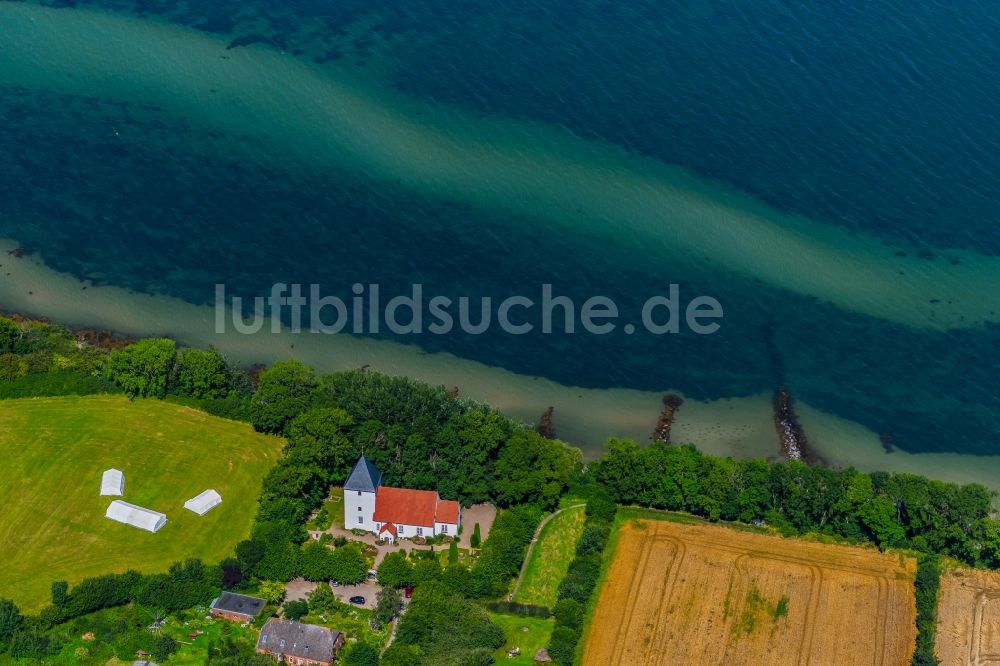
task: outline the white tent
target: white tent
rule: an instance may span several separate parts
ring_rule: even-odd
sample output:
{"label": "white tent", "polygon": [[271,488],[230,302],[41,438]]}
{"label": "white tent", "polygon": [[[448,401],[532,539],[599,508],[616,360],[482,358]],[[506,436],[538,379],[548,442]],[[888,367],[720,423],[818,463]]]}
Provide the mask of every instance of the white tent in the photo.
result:
{"label": "white tent", "polygon": [[119,500],[114,500],[109,506],[106,512],[106,517],[121,523],[125,524],[152,532],[156,532],[165,525],[167,519],[164,514],[147,509]]}
{"label": "white tent", "polygon": [[213,508],[219,505],[223,501],[218,492],[213,489],[208,489],[184,503],[184,507],[194,512],[199,515],[203,515]]}
{"label": "white tent", "polygon": [[124,476],[122,471],[113,468],[105,471],[102,476],[101,491],[101,496],[122,496],[124,493]]}

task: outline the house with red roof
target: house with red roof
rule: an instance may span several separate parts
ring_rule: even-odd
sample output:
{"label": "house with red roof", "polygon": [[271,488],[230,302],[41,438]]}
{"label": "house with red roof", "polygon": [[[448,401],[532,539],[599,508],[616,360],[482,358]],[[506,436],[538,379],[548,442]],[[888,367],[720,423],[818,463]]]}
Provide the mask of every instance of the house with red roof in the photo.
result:
{"label": "house with red roof", "polygon": [[458,502],[441,499],[436,491],[398,488],[381,485],[381,474],[374,464],[362,456],[355,465],[344,487],[345,528],[350,529],[361,529],[371,532],[393,544],[400,538],[429,537],[443,535],[457,536],[461,518],[461,507]]}

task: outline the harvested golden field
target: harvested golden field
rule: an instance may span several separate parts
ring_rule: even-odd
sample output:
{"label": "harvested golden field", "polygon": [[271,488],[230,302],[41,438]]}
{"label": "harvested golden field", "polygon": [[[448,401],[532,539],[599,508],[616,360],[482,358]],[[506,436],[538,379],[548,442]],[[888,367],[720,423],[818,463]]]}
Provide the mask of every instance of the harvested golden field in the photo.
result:
{"label": "harvested golden field", "polygon": [[942,666],[973,666],[1000,665],[1000,572],[959,569],[942,574],[938,610],[938,622],[935,647]]}
{"label": "harvested golden field", "polygon": [[663,521],[634,520],[622,526],[614,556],[584,641],[583,666],[625,665],[629,666],[733,664],[761,665],[902,666],[910,662],[916,637],[913,586],[916,562],[866,549],[821,544],[761,535],[715,526],[681,524]]}

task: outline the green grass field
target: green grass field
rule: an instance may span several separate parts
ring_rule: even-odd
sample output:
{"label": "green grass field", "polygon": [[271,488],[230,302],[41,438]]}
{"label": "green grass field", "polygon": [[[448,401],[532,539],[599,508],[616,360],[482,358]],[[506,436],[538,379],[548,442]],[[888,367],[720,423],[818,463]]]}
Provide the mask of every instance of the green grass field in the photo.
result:
{"label": "green grass field", "polygon": [[563,579],[574,556],[577,542],[583,530],[585,518],[585,507],[580,506],[567,509],[557,515],[544,526],[534,547],[521,585],[513,601],[520,603],[540,605],[551,608],[557,601],[559,584]]}
{"label": "green grass field", "polygon": [[[60,579],[75,582],[87,577],[134,568],[146,572],[164,571],[170,563],[193,556],[212,563],[232,554],[235,544],[248,535],[263,477],[280,455],[282,440],[257,434],[246,424],[216,418],[199,411],[154,400],[130,401],[121,395],[24,399],[0,401],[0,448],[5,470],[0,482],[0,596],[13,599],[26,611],[35,611],[48,602],[51,582]],[[102,471],[113,466],[125,472],[125,501],[166,513],[167,525],[154,534],[111,521],[103,516],[112,498],[99,496]],[[218,490],[224,503],[201,517],[183,508],[183,502],[209,487]]]}
{"label": "green grass field", "polygon": [[[489,612],[490,619],[498,625],[504,632],[507,641],[506,645],[495,653],[495,663],[500,664],[507,664],[513,666],[532,666],[534,662],[534,655],[539,648],[546,647],[552,632],[555,622],[553,618],[536,618],[516,616]],[[508,659],[506,651],[515,646],[521,649],[521,655]]]}

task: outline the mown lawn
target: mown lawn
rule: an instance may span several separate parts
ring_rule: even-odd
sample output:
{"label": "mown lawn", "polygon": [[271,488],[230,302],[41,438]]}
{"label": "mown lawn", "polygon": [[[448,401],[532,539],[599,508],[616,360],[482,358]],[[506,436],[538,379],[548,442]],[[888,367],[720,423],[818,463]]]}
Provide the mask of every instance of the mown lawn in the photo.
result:
{"label": "mown lawn", "polygon": [[520,603],[540,605],[551,608],[557,601],[559,585],[566,573],[575,553],[576,544],[582,532],[585,519],[585,507],[579,506],[559,513],[543,527],[531,554],[524,578],[514,600]]}
{"label": "mown lawn", "polygon": [[[534,662],[534,655],[539,648],[546,647],[554,626],[554,618],[543,618],[523,617],[489,612],[490,618],[503,630],[507,640],[506,645],[497,651],[495,655],[496,664],[508,664],[512,666],[532,666]],[[521,653],[518,657],[508,658],[506,651],[515,646],[520,647]]]}
{"label": "mown lawn", "polygon": [[[169,564],[190,557],[215,562],[232,554],[235,544],[248,535],[263,477],[280,456],[282,440],[255,433],[248,425],[213,417],[197,410],[153,400],[130,401],[123,396],[92,396],[84,397],[40,398],[0,401],[0,455],[5,464],[0,483],[0,596],[13,599],[28,613],[48,604],[51,582],[62,579],[73,583],[87,577],[134,568],[146,572],[165,571]],[[154,535],[107,519],[103,515],[112,498],[99,496],[102,471],[113,466],[125,472],[125,501],[166,513],[167,525]],[[184,501],[208,488],[217,489],[224,502],[202,518],[183,508]]]}

